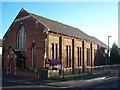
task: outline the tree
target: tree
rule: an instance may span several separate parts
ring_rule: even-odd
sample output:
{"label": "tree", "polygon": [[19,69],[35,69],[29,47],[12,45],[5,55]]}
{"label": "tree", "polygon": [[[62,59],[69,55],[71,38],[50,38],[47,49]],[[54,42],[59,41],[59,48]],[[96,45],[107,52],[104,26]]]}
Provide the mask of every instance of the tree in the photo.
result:
{"label": "tree", "polygon": [[110,54],[110,58],[111,64],[119,64],[120,62],[119,49],[115,42],[114,42],[111,49]]}

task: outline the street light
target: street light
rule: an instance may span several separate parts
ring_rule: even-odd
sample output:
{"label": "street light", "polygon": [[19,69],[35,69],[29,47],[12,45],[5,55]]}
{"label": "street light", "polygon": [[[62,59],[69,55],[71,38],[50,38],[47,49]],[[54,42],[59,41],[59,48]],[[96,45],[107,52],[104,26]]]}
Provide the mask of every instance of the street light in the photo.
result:
{"label": "street light", "polygon": [[108,58],[107,58],[109,61],[109,38],[113,36],[108,36]]}
{"label": "street light", "polygon": [[[107,72],[107,61],[109,61],[109,38],[113,36],[108,36],[108,52],[106,64],[106,72]],[[109,71],[110,74],[110,67],[108,71]],[[106,74],[107,74],[107,73],[106,73]]]}

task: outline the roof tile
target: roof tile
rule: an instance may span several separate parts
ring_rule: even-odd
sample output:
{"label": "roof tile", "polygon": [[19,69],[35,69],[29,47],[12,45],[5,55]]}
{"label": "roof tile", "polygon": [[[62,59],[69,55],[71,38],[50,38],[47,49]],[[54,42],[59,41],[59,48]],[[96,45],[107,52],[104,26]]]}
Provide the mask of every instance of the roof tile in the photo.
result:
{"label": "roof tile", "polygon": [[31,13],[30,12],[31,15],[44,25],[48,28],[49,28],[50,31],[55,32],[57,33],[66,35],[78,38],[85,40],[83,39],[88,40],[92,42],[95,42],[99,44],[100,44],[100,46],[107,48],[107,45],[102,42],[96,38],[92,36],[90,36],[85,33],[79,29],[71,26],[60,23],[60,22],[45,18],[46,17],[39,16],[35,14]]}

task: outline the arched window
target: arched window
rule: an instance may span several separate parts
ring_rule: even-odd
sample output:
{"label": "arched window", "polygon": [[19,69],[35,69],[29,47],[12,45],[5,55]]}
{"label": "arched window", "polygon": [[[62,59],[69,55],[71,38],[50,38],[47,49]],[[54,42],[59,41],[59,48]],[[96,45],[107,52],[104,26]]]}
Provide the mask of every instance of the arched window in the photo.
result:
{"label": "arched window", "polygon": [[35,53],[34,55],[35,49],[35,44],[33,44],[32,47],[32,67],[36,66],[34,65],[35,59]]}
{"label": "arched window", "polygon": [[25,49],[26,43],[26,34],[24,26],[21,26],[17,35],[17,48],[20,49]]}

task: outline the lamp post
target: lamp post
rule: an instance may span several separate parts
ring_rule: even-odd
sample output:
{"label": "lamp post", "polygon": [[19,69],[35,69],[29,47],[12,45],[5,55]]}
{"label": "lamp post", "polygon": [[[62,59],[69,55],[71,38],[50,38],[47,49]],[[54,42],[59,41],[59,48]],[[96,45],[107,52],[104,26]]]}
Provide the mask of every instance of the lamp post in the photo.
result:
{"label": "lamp post", "polygon": [[[106,73],[107,71],[107,61],[109,61],[109,38],[112,36],[108,36],[108,52],[106,64]],[[109,73],[110,73],[110,68],[108,66],[109,71],[108,69]]]}
{"label": "lamp post", "polygon": [[109,61],[109,38],[113,36],[108,36],[108,58],[107,58]]}

